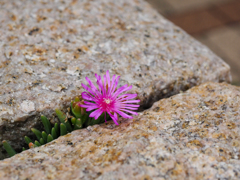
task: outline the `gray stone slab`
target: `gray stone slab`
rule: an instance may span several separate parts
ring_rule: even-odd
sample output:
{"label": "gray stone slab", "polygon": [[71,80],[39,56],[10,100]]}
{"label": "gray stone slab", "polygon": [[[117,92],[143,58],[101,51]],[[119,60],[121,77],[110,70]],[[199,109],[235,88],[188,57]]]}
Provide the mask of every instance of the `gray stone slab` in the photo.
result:
{"label": "gray stone slab", "polygon": [[[121,75],[120,85],[129,84],[133,85],[132,93],[138,93],[138,97],[141,101],[141,109],[149,108],[156,101],[162,98],[167,97],[207,81],[223,81],[230,82],[229,66],[209,50],[156,12],[144,0],[109,0],[55,1],[1,0],[0,5],[0,136],[0,142],[4,139],[8,140],[16,149],[23,145],[22,137],[28,133],[31,127],[38,126],[40,113],[44,114],[49,117],[53,117],[55,108],[65,108],[74,97],[79,95],[83,90],[81,84],[86,76],[93,80],[95,72],[102,75],[109,69],[111,74]],[[0,158],[2,155],[2,147],[0,147]]]}
{"label": "gray stone slab", "polygon": [[0,162],[0,180],[11,179],[92,179],[159,179],[240,179],[240,116],[239,112],[240,104],[240,88],[224,83],[206,83],[185,92],[166,99],[161,100],[155,103],[152,108],[141,113],[132,119],[133,120],[120,118],[120,125],[116,126],[113,121],[95,126],[90,126],[86,129],[78,130],[64,136],[48,144],[38,148],[31,149],[6,160]]}

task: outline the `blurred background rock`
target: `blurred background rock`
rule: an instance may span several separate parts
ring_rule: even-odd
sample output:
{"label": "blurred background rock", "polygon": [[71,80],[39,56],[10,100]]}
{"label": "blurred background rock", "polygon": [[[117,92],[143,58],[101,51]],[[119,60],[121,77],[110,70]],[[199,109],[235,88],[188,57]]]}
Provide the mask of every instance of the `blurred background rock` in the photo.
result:
{"label": "blurred background rock", "polygon": [[231,71],[233,79],[232,83],[236,85],[240,85],[240,0],[147,0],[152,6],[158,10],[158,12],[174,23],[179,26],[199,41],[207,46],[220,57],[231,66]]}

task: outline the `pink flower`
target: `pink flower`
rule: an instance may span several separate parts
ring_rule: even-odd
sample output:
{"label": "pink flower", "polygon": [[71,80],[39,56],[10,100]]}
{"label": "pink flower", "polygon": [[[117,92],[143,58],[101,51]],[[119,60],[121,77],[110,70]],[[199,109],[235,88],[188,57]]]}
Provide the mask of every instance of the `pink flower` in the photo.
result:
{"label": "pink flower", "polygon": [[100,75],[95,74],[97,81],[98,88],[94,85],[88,77],[86,77],[87,82],[88,82],[90,87],[84,84],[82,84],[83,88],[88,92],[82,92],[82,98],[85,100],[83,105],[80,106],[86,108],[87,111],[91,111],[94,110],[90,115],[90,117],[94,117],[96,121],[100,115],[104,112],[105,114],[105,123],[106,121],[106,112],[108,113],[115,123],[116,124],[118,125],[117,121],[118,119],[118,114],[125,118],[133,118],[133,117],[125,113],[135,114],[133,115],[138,115],[137,113],[132,111],[133,110],[137,110],[139,106],[140,105],[134,104],[131,103],[137,103],[141,101],[139,100],[130,100],[137,97],[137,94],[125,94],[119,95],[122,93],[131,89],[132,87],[133,86],[128,86],[127,84],[117,89],[118,81],[120,77],[119,75],[116,79],[116,75],[113,75],[112,80],[110,78],[109,71],[107,71],[103,78],[103,82]]}

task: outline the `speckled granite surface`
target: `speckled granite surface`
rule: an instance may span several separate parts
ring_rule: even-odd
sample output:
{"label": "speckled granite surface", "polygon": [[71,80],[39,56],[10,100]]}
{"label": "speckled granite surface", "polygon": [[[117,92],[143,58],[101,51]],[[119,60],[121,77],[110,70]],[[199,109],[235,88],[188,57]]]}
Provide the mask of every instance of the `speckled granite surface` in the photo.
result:
{"label": "speckled granite surface", "polygon": [[[121,75],[120,85],[127,83],[134,85],[132,92],[138,93],[142,108],[149,107],[160,98],[167,97],[206,81],[230,81],[229,66],[210,51],[160,15],[142,0],[81,0],[65,1],[51,0],[47,1],[41,0],[0,0],[0,143],[3,139],[10,140],[15,148],[22,146],[22,137],[28,132],[30,128],[38,124],[40,112],[51,118],[55,107],[66,107],[72,98],[82,93],[81,83],[85,81],[85,76],[94,77],[94,73],[102,74],[109,69],[111,74]],[[0,158],[2,149],[0,144]]]}
{"label": "speckled granite surface", "polygon": [[56,179],[158,179],[240,179],[240,116],[239,112],[240,104],[240,88],[224,83],[207,83],[193,88],[185,93],[176,95],[170,98],[159,101],[154,104],[152,108],[143,112],[132,120],[125,120],[121,119],[121,124],[117,127],[112,121],[107,124],[96,125],[83,130],[79,130],[58,139],[44,146],[26,151],[13,157],[0,162],[0,179]]}

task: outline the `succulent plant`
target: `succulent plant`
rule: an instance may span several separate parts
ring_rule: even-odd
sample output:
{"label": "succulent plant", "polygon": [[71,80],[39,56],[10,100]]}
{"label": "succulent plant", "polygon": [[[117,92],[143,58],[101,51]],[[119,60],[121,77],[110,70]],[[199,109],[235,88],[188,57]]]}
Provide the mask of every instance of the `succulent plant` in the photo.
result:
{"label": "succulent plant", "polygon": [[9,143],[5,140],[3,141],[2,142],[5,149],[9,155],[11,157],[15,155],[16,153],[16,152]]}
{"label": "succulent plant", "polygon": [[[74,130],[85,128],[85,127],[93,125],[102,123],[105,121],[103,113],[96,121],[94,118],[90,118],[89,115],[92,112],[86,112],[86,109],[80,106],[83,102],[77,97],[73,102],[72,100],[68,113],[64,114],[61,110],[57,109],[55,111],[58,118],[60,122],[60,124],[56,123],[52,126],[50,122],[45,115],[41,115],[41,120],[45,130],[41,132],[33,127],[31,130],[36,136],[36,140],[33,140],[26,136],[24,137],[25,141],[28,145],[29,148],[39,147],[40,146],[50,142],[55,139],[56,139],[60,136],[66,135],[66,134],[71,132]],[[6,140],[3,140],[3,145],[10,157],[14,156],[16,153],[14,149],[11,146]],[[107,119],[109,119],[109,116],[107,116]],[[23,148],[24,152],[25,148]]]}

